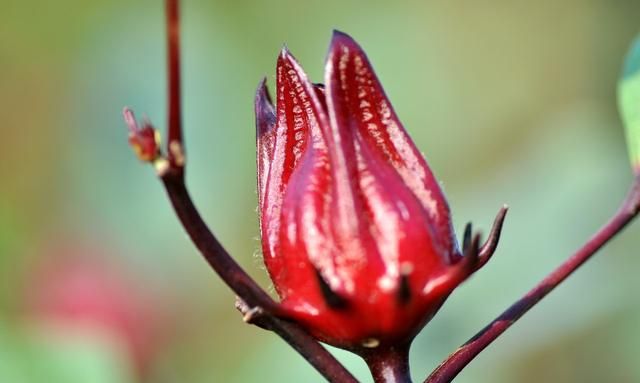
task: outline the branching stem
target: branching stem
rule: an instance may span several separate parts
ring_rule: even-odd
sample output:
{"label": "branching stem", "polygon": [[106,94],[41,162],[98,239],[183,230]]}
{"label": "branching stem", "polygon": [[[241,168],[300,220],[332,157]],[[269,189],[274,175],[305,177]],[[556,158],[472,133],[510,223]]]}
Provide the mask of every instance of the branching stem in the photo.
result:
{"label": "branching stem", "polygon": [[425,381],[425,383],[449,383],[480,353],[523,315],[596,253],[597,251],[617,234],[632,220],[637,216],[640,208],[640,177],[636,177],[628,194],[620,208],[604,226],[576,252],[532,289],[472,338],[450,355],[432,373]]}

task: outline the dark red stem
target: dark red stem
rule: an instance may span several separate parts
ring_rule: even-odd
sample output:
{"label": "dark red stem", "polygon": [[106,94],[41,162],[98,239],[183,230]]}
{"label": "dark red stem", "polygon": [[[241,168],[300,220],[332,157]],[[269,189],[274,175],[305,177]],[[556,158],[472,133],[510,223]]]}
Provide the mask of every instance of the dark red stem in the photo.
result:
{"label": "dark red stem", "polygon": [[399,346],[380,349],[376,348],[362,355],[368,366],[373,376],[375,383],[411,383],[409,363],[409,345],[404,346]]}
{"label": "dark red stem", "polygon": [[227,285],[239,296],[252,307],[258,306],[268,311],[274,310],[275,303],[271,298],[235,261],[223,247],[204,222],[193,203],[182,179],[171,173],[167,173],[162,179],[172,205],[183,227],[191,239],[208,263]]}
{"label": "dark red stem", "polygon": [[426,379],[424,383],[440,383],[451,382],[465,366],[469,364],[473,359],[523,315],[590,258],[604,245],[623,229],[638,214],[640,207],[640,178],[636,177],[630,191],[619,210],[599,231],[568,259],[546,277],[523,297],[515,303],[472,338],[454,352]]}
{"label": "dark red stem", "polygon": [[176,142],[180,151],[183,151],[182,144],[183,146],[181,123],[182,119],[181,112],[181,95],[180,42],[179,0],[166,0],[166,7],[167,41],[168,85],[168,129],[167,150],[170,163],[172,167],[182,169],[182,165],[183,159],[179,158],[183,153],[176,153]]}

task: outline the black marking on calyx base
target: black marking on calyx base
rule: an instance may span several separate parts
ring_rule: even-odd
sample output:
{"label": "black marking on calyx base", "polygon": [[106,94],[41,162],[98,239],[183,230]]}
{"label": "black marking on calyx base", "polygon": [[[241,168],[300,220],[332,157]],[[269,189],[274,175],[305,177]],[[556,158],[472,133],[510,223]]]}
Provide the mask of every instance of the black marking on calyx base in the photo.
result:
{"label": "black marking on calyx base", "polygon": [[401,275],[400,277],[399,284],[397,292],[397,299],[399,304],[403,305],[407,304],[411,299],[411,290],[409,282],[408,275]]}
{"label": "black marking on calyx base", "polygon": [[347,300],[333,291],[329,285],[323,277],[320,271],[316,269],[316,275],[321,292],[326,304],[330,307],[337,310],[342,310],[347,308],[348,304]]}
{"label": "black marking on calyx base", "polygon": [[471,244],[472,236],[472,223],[468,222],[465,227],[464,233],[463,236],[463,244],[462,248],[463,254],[466,253],[467,250]]}

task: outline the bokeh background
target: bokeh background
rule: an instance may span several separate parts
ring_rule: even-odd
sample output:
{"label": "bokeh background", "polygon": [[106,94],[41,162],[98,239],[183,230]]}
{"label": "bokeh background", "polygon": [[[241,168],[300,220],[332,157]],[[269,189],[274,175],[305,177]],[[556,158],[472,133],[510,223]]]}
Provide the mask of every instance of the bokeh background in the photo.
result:
{"label": "bokeh background", "polygon": [[[221,1],[187,0],[183,1],[184,111],[189,162],[188,183],[198,207],[226,247],[265,286],[270,285],[260,259],[256,209],[253,98],[255,88],[262,75],[274,82],[275,58],[285,42],[313,78],[321,82],[324,56],[334,27],[350,33],[365,47],[399,115],[445,187],[459,231],[469,219],[486,232],[498,207],[507,202],[511,208],[498,252],[490,264],[459,289],[416,340],[411,357],[413,375],[418,382],[447,355],[533,285],[595,231],[617,207],[631,179],[614,93],[624,51],[640,27],[640,2],[628,0],[454,1]],[[140,165],[128,147],[120,110],[127,104],[162,127],[166,123],[163,1],[0,0],[0,382],[26,383],[319,382],[321,377],[276,336],[243,324],[233,307],[233,296],[211,272],[184,235],[151,168]],[[460,375],[456,382],[640,382],[639,226],[637,222],[496,342]],[[362,361],[338,350],[337,354],[364,382],[371,381]]]}

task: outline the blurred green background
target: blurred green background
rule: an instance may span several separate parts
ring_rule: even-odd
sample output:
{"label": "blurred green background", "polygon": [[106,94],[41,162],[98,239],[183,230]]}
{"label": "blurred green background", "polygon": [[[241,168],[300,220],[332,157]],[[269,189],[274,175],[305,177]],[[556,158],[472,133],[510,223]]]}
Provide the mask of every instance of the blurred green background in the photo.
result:
{"label": "blurred green background", "polygon": [[[260,260],[256,209],[253,96],[262,75],[274,84],[275,58],[285,42],[315,81],[321,81],[324,57],[332,28],[351,33],[367,51],[397,111],[446,189],[458,231],[469,220],[487,231],[497,209],[506,202],[511,208],[498,252],[490,264],[458,290],[416,340],[411,357],[413,377],[419,382],[441,359],[487,323],[575,249],[609,217],[622,198],[631,179],[615,97],[616,83],[625,49],[640,28],[640,2],[627,0],[505,1],[222,1],[184,0],[183,5],[184,115],[189,162],[188,183],[197,205],[226,247],[265,286],[270,285]],[[233,296],[211,272],[183,233],[151,168],[140,165],[128,147],[120,110],[125,104],[147,114],[160,128],[165,122],[164,14],[162,1],[0,0],[0,381],[20,383],[247,382],[319,382],[321,377],[276,336],[243,324],[233,307]],[[640,301],[639,223],[635,224],[484,352],[455,382],[640,382]],[[371,381],[363,363],[344,352],[336,353],[364,382]]]}

